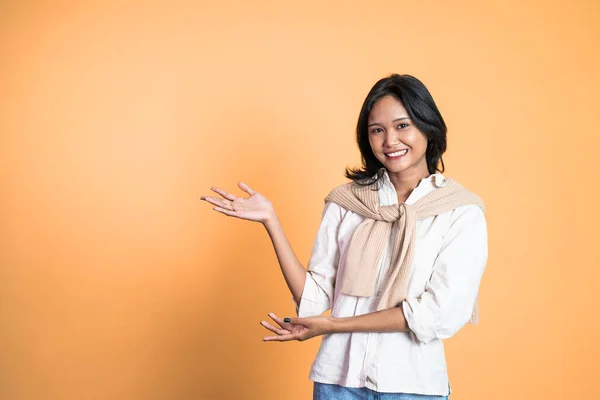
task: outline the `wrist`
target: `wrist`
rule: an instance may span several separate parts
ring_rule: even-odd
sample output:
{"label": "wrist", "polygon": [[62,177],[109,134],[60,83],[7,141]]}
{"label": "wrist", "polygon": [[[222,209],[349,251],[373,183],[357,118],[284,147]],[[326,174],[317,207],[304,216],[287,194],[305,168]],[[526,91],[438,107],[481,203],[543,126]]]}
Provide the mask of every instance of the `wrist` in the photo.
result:
{"label": "wrist", "polygon": [[338,333],[340,332],[339,327],[340,329],[339,322],[339,318],[330,317],[326,317],[325,331],[324,334]]}
{"label": "wrist", "polygon": [[278,217],[275,211],[273,210],[272,212],[268,214],[262,222],[262,224],[266,227],[264,228],[270,229],[272,228],[279,222]]}

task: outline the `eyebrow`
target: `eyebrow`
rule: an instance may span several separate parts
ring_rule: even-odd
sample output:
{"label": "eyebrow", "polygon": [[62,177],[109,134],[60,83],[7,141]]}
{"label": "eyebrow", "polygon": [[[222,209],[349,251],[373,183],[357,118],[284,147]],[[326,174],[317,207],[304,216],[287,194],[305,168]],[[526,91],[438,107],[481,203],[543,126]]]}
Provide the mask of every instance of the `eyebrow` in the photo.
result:
{"label": "eyebrow", "polygon": [[[408,117],[401,117],[399,118],[398,118],[392,121],[392,123],[396,122],[400,120],[407,119],[411,119]],[[376,123],[369,124],[368,127],[370,127],[374,125],[381,125],[380,123],[374,122]]]}

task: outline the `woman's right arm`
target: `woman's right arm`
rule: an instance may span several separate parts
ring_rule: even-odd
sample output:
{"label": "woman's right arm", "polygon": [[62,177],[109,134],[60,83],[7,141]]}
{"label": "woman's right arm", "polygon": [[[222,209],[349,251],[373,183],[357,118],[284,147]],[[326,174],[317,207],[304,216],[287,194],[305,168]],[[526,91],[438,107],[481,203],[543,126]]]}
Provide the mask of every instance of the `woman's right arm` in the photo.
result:
{"label": "woman's right arm", "polygon": [[271,240],[286,283],[295,301],[299,303],[305,285],[306,277],[306,270],[300,262],[294,252],[284,232],[280,220],[274,211],[263,224],[267,231]]}

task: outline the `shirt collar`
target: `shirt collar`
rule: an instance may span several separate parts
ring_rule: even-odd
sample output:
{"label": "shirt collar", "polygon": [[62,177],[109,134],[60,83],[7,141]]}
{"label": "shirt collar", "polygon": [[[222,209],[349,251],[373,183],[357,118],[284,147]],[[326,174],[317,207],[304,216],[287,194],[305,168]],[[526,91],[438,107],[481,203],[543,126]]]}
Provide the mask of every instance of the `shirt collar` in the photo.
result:
{"label": "shirt collar", "polygon": [[[413,204],[427,194],[435,189],[446,185],[447,184],[445,176],[440,173],[434,173],[425,178],[421,179],[418,185],[411,193],[405,202],[408,204]],[[383,172],[382,181],[383,185],[379,191],[379,201],[381,206],[388,205],[398,204],[398,199],[396,190],[390,180],[389,175],[386,169],[382,167]]]}

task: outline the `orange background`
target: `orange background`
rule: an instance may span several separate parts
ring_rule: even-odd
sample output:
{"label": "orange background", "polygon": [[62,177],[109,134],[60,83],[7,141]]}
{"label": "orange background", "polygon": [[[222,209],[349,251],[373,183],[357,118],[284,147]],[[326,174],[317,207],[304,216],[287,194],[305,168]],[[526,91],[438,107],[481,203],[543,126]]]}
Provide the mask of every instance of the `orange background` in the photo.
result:
{"label": "orange background", "polygon": [[481,325],[467,326],[445,343],[454,399],[569,399],[596,395],[600,366],[597,286],[599,281],[597,187],[600,5],[597,1],[549,2],[496,1],[404,2],[222,2],[57,3],[6,1],[0,2],[0,399],[309,399],[313,388],[307,376],[320,339],[299,343],[262,343],[267,331],[258,324],[270,312],[292,316],[294,307],[265,230],[259,224],[226,217],[198,199],[214,185],[242,195],[235,183],[242,180],[273,201],[299,259],[307,263],[327,191],[344,180],[344,167],[360,163],[353,133],[361,103],[374,82],[392,72],[414,74],[430,89],[449,127],[445,173],[480,195],[486,203],[489,228],[489,260],[480,291]]}

